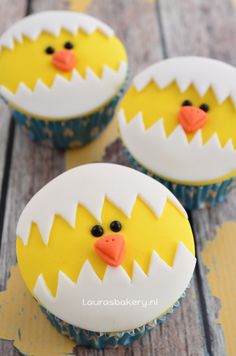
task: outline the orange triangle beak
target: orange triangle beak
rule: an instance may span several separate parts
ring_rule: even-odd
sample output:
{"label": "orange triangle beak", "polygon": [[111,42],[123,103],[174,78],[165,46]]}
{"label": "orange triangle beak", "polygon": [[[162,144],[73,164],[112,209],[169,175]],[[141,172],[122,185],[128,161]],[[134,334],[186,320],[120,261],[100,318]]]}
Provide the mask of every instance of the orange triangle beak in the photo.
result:
{"label": "orange triangle beak", "polygon": [[206,113],[207,112],[205,112],[199,108],[192,106],[184,106],[180,109],[178,117],[179,118],[179,122],[187,134],[188,133],[192,133],[203,127],[207,121],[208,117]]}
{"label": "orange triangle beak", "polygon": [[102,258],[104,262],[111,266],[115,267],[119,266],[122,262],[125,254],[125,241],[122,235],[107,235],[101,238],[100,238],[96,241],[94,245],[96,253]]}
{"label": "orange triangle beak", "polygon": [[64,49],[65,50],[58,51],[53,54],[52,59],[52,64],[58,69],[66,72],[69,71],[70,71],[75,67],[76,63],[76,57],[74,53],[72,51]]}

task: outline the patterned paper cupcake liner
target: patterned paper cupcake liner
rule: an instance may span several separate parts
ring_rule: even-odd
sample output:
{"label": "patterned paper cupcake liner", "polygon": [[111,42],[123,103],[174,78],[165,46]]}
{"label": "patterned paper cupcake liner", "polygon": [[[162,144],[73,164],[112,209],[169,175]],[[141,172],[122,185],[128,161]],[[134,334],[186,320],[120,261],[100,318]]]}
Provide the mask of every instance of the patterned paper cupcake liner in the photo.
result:
{"label": "patterned paper cupcake liner", "polygon": [[179,299],[165,314],[158,318],[140,327],[131,330],[120,332],[107,333],[101,332],[95,332],[79,328],[65,322],[57,317],[46,309],[41,305],[39,305],[41,309],[53,326],[62,334],[66,336],[75,341],[78,345],[83,346],[92,347],[97,349],[101,349],[109,347],[128,346],[151,330],[157,325],[165,321],[168,316],[172,314],[174,310],[178,308],[182,299],[186,296],[187,289],[190,289],[191,283],[186,290]]}
{"label": "patterned paper cupcake liner", "polygon": [[208,207],[214,206],[224,201],[227,196],[231,190],[236,188],[236,177],[231,178],[215,184],[203,185],[198,186],[190,185],[179,184],[171,182],[162,178],[151,172],[145,168],[138,162],[134,159],[124,146],[124,151],[132,167],[140,171],[157,180],[168,188],[177,198],[187,210],[191,210]]}
{"label": "patterned paper cupcake liner", "polygon": [[19,124],[32,140],[40,144],[42,144],[59,149],[65,149],[82,146],[94,140],[104,129],[112,119],[114,115],[114,112],[118,102],[123,95],[126,89],[128,79],[128,75],[126,80],[119,92],[110,102],[99,110],[89,115],[79,117],[66,120],[56,121],[47,121],[37,118],[31,117],[17,110],[13,110],[13,115],[17,124]]}

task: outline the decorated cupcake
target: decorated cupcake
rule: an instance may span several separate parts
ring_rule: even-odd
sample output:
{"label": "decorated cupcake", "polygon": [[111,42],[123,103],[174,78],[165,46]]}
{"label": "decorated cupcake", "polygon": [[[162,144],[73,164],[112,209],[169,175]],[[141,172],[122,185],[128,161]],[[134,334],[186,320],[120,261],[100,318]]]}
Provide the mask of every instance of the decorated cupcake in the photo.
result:
{"label": "decorated cupcake", "polygon": [[184,210],[173,194],[157,181],[131,168],[112,164],[99,163],[81,166],[66,172],[54,179],[37,193],[30,201],[22,212],[17,228],[17,239],[16,246],[18,263],[25,283],[40,305],[42,310],[58,331],[76,340],[78,344],[101,348],[109,346],[128,345],[163,320],[176,308],[190,282],[195,267],[194,242],[190,225]]}
{"label": "decorated cupcake", "polygon": [[62,149],[75,146],[81,146],[91,141],[104,129],[111,119],[116,105],[124,90],[127,74],[127,58],[125,48],[109,26],[94,18],[84,14],[62,11],[47,11],[28,16],[18,22],[6,31],[0,38],[0,94],[13,110],[13,114],[16,120],[28,133],[32,140]]}
{"label": "decorated cupcake", "polygon": [[191,209],[213,205],[223,201],[225,197],[236,184],[236,107],[236,69],[228,64],[212,59],[197,57],[181,57],[162,61],[146,69],[136,77],[121,103],[118,111],[119,124],[122,140],[131,163],[138,169],[160,181],[172,191],[187,209]]}

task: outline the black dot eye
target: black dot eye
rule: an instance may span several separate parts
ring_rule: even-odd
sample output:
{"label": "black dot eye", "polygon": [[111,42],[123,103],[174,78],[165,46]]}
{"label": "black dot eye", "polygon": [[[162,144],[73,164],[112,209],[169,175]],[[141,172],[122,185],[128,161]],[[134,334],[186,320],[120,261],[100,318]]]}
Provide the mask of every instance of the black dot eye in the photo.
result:
{"label": "black dot eye", "polygon": [[55,51],[53,47],[49,46],[45,49],[45,53],[50,55],[54,53]]}
{"label": "black dot eye", "polygon": [[114,232],[119,232],[122,228],[122,224],[118,221],[112,221],[110,225],[110,229]]}
{"label": "black dot eye", "polygon": [[192,102],[189,100],[184,100],[182,104],[182,106],[192,106]]}
{"label": "black dot eye", "polygon": [[69,42],[65,42],[64,47],[64,48],[69,50],[74,48],[74,47],[73,43],[72,43],[68,41]]}
{"label": "black dot eye", "polygon": [[199,108],[205,112],[208,112],[209,110],[210,109],[208,104],[204,103],[200,105]]}
{"label": "black dot eye", "polygon": [[102,226],[100,225],[94,225],[91,230],[91,234],[95,237],[99,237],[103,235],[104,231]]}

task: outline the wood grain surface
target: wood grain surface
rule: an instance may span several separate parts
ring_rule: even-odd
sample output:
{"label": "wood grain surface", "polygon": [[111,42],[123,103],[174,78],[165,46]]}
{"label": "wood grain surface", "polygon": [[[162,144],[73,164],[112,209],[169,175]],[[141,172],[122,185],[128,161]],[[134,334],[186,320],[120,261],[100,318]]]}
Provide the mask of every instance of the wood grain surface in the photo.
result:
{"label": "wood grain surface", "polygon": [[[180,55],[203,55],[221,59],[236,65],[235,49],[236,45],[236,13],[231,0],[213,0],[209,2],[202,0],[159,0],[158,2],[145,0],[95,0],[87,2],[58,0],[33,0],[28,2],[21,0],[14,1],[0,0],[0,32],[25,14],[49,9],[85,9],[89,13],[103,20],[112,26],[124,42],[129,54],[132,76],[148,65],[163,58]],[[96,356],[129,355],[192,356],[209,355],[226,356],[226,345],[223,327],[216,322],[221,302],[215,298],[207,281],[206,270],[201,257],[206,241],[214,238],[217,226],[229,220],[236,220],[236,194],[232,194],[226,202],[218,207],[195,212],[190,215],[197,245],[198,264],[191,288],[181,306],[164,324],[157,327],[150,333],[126,349],[120,348],[113,350],[97,351],[79,347],[76,348],[76,355]],[[10,121],[9,113],[5,107],[1,105],[0,114],[0,183],[2,187],[0,199],[0,237],[1,241],[0,258],[0,291],[5,288],[10,268],[15,262],[15,229],[18,217],[27,202],[35,192],[52,178],[65,170],[65,154],[36,145],[28,140],[24,133]],[[107,149],[104,160],[127,164],[123,156],[120,141],[118,140]],[[0,355],[20,355],[10,342],[0,340]]]}

